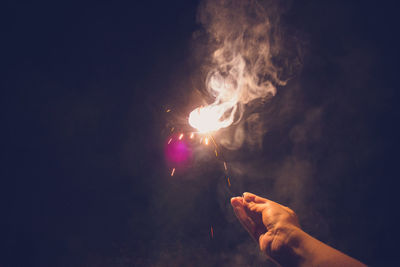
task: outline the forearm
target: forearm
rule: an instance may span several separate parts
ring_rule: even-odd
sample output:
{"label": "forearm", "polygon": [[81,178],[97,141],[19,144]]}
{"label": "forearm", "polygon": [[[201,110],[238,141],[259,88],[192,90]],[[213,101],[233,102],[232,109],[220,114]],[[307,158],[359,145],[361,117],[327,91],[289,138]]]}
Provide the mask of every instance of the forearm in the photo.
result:
{"label": "forearm", "polygon": [[299,266],[337,266],[346,267],[365,266],[364,264],[325,244],[314,238],[298,228],[295,228],[287,239],[286,246],[283,246],[280,251],[276,255],[275,259],[282,267]]}

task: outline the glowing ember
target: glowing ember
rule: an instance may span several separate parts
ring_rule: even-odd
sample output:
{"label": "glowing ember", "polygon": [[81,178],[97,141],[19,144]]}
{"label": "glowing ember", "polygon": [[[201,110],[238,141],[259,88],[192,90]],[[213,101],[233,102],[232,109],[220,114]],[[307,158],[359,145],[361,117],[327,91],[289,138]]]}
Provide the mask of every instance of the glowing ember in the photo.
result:
{"label": "glowing ember", "polygon": [[227,127],[232,124],[233,120],[233,111],[226,119],[222,119],[229,108],[231,110],[236,109],[236,105],[235,107],[224,105],[211,105],[204,107],[200,107],[192,111],[189,116],[189,124],[193,127],[197,129],[201,133],[207,133],[216,131],[222,128]]}

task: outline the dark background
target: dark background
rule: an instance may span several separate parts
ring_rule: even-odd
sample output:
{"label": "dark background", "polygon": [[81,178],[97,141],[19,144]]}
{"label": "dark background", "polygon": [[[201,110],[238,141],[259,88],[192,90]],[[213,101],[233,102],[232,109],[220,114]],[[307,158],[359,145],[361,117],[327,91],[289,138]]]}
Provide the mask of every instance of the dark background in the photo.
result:
{"label": "dark background", "polygon": [[[2,18],[1,139],[1,266],[257,266],[262,261],[256,247],[235,219],[227,203],[232,194],[221,181],[220,163],[211,157],[203,159],[189,171],[169,177],[170,170],[165,163],[163,149],[168,136],[165,130],[169,118],[165,113],[166,108],[189,111],[184,92],[191,93],[190,85],[197,68],[191,59],[194,53],[193,32],[202,28],[195,20],[197,1],[150,1],[143,3],[40,2],[24,3],[15,1],[6,3]],[[281,22],[298,34],[303,50],[303,70],[274,98],[266,109],[269,125],[262,152],[250,153],[225,152],[231,167],[238,169],[232,177],[232,191],[237,194],[246,191],[255,192],[294,208],[307,232],[370,265],[393,266],[397,264],[398,166],[399,109],[397,105],[398,47],[396,6],[380,1],[294,1]],[[210,225],[214,227],[215,237],[210,239]]]}

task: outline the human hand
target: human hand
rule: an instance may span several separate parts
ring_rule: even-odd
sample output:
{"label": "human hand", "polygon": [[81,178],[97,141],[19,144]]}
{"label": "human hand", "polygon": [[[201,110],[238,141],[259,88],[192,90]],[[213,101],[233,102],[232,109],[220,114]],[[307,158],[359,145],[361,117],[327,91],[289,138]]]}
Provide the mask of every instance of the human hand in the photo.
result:
{"label": "human hand", "polygon": [[273,261],[279,265],[284,266],[330,266],[353,267],[363,267],[367,265],[325,244],[309,235],[301,230],[296,214],[289,208],[267,199],[258,196],[251,193],[244,193],[242,197],[236,197],[231,199],[231,203],[234,209],[235,214],[243,226],[256,241],[259,245],[260,249]]}
{"label": "human hand", "polygon": [[[251,193],[244,193],[242,197],[235,197],[231,199],[231,203],[234,209],[236,216],[244,227],[259,245],[261,251],[265,252],[267,256],[276,262],[286,261],[282,258],[288,259],[288,253],[293,254],[291,250],[294,241],[293,237],[293,233],[299,231],[300,227],[297,216],[291,209],[270,200],[263,198]],[[288,263],[287,265],[292,265]]]}

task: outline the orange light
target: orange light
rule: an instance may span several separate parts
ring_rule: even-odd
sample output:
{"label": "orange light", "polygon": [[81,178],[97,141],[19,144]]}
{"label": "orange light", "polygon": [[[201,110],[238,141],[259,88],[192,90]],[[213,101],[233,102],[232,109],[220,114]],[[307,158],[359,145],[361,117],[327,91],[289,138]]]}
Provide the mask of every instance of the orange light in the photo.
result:
{"label": "orange light", "polygon": [[227,179],[229,187],[231,186],[230,180],[228,176]]}

